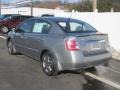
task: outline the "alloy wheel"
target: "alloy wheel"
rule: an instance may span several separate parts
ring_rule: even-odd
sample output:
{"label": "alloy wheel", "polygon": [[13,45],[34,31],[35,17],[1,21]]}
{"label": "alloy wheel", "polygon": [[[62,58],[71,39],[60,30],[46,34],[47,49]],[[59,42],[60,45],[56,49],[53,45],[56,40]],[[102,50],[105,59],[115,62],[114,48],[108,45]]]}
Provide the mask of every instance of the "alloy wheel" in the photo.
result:
{"label": "alloy wheel", "polygon": [[43,53],[42,60],[42,66],[43,70],[45,73],[45,74],[49,76],[56,75],[58,72],[53,61],[54,61],[54,57],[48,52],[44,54]]}
{"label": "alloy wheel", "polygon": [[9,32],[9,31],[8,27],[4,26],[2,26],[1,29],[2,33],[5,34]]}

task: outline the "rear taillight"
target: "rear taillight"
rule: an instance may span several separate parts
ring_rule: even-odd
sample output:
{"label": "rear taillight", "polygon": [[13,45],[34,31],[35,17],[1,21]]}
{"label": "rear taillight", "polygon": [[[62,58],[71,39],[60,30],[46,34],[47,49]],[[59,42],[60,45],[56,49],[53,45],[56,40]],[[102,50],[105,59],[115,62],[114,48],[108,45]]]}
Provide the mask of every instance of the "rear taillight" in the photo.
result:
{"label": "rear taillight", "polygon": [[80,50],[79,46],[75,37],[71,37],[67,39],[66,38],[65,43],[66,49],[72,51]]}

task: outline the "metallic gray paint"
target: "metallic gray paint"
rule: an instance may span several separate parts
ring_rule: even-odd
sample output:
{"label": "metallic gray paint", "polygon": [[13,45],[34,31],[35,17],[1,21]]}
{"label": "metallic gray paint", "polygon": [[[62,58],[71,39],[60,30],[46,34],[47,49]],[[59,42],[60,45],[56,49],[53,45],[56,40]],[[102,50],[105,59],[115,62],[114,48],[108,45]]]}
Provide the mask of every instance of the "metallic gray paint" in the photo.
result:
{"label": "metallic gray paint", "polygon": [[[30,33],[19,33],[12,31],[8,34],[8,39],[10,38],[13,42],[17,51],[31,57],[35,59],[40,60],[41,55],[42,51],[47,50],[54,55],[56,61],[54,61],[59,71],[64,70],[75,70],[83,68],[87,68],[91,67],[108,62],[110,60],[111,56],[111,51],[108,51],[108,52],[95,55],[86,56],[85,57],[84,52],[86,49],[85,44],[89,42],[91,40],[105,40],[106,44],[109,44],[107,35],[101,34],[96,32],[92,33],[70,33],[68,34],[63,32],[59,26],[51,20],[49,20],[46,18],[43,19],[49,21],[52,25],[50,32],[48,34]],[[64,42],[66,38],[70,38],[68,37],[76,37],[78,42],[79,42],[80,48],[80,50],[78,51],[68,51],[65,47],[65,42]]]}

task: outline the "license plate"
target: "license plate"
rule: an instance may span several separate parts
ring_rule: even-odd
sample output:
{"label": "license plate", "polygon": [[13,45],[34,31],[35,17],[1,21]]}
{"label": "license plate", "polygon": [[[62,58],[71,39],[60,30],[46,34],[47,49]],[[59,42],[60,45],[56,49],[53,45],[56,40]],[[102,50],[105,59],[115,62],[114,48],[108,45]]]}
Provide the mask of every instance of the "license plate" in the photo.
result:
{"label": "license plate", "polygon": [[94,43],[96,44],[92,44],[91,47],[92,50],[97,50],[101,49],[101,43]]}
{"label": "license plate", "polygon": [[97,42],[98,43],[93,43],[89,44],[88,49],[87,47],[88,51],[93,51],[100,50],[102,46],[101,43]]}

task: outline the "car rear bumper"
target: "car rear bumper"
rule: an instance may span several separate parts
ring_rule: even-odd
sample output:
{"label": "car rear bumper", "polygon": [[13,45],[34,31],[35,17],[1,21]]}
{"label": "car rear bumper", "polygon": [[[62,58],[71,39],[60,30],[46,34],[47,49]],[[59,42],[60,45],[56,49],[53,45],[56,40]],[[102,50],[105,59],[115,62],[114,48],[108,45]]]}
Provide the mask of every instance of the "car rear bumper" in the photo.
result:
{"label": "car rear bumper", "polygon": [[64,70],[76,70],[85,69],[91,67],[98,66],[96,65],[101,65],[105,63],[106,63],[110,62],[108,61],[111,60],[111,55],[112,57],[111,53],[102,54],[93,56],[86,57],[79,53],[73,52],[71,53],[71,57],[72,58],[68,57],[69,60],[67,60],[67,58],[62,59],[64,58],[61,59],[65,61],[62,63],[60,63],[61,69]]}
{"label": "car rear bumper", "polygon": [[87,62],[85,63],[79,63],[75,65],[71,68],[67,69],[70,70],[77,70],[86,69],[92,67],[94,67],[98,65],[102,65],[109,62],[110,59],[111,61],[111,58],[107,58],[105,59],[99,60]]}

